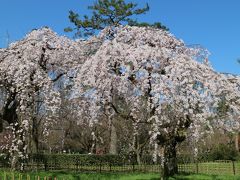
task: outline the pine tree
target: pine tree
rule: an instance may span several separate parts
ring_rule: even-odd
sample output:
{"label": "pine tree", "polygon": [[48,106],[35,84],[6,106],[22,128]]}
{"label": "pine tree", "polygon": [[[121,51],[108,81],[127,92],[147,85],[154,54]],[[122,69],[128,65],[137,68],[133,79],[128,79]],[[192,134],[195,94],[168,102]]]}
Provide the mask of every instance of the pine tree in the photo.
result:
{"label": "pine tree", "polygon": [[76,31],[75,36],[79,37],[82,36],[88,36],[93,35],[96,31],[104,29],[107,26],[112,26],[125,25],[127,24],[131,26],[149,26],[154,27],[160,29],[168,30],[168,28],[163,25],[159,22],[153,23],[155,24],[151,24],[144,22],[140,23],[135,19],[131,18],[134,16],[144,14],[150,10],[148,3],[142,8],[137,8],[138,4],[131,2],[127,3],[123,0],[98,0],[92,5],[87,8],[92,11],[92,15],[90,17],[85,14],[81,20],[79,14],[69,10],[69,18],[70,22],[74,24],[74,28],[69,27],[64,29],[66,33],[69,32]]}

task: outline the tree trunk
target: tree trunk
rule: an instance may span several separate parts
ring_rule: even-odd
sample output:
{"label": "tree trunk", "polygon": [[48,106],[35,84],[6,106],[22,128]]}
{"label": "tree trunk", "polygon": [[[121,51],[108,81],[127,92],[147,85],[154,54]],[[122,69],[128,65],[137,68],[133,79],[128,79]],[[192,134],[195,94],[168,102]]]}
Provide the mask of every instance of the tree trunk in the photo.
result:
{"label": "tree trunk", "polygon": [[140,151],[137,150],[136,152],[137,160],[138,165],[141,165],[141,158]]}
{"label": "tree trunk", "polygon": [[239,151],[239,134],[238,132],[235,136],[235,148],[238,153]]}
{"label": "tree trunk", "polygon": [[0,133],[3,132],[3,120],[0,116]]}
{"label": "tree trunk", "polygon": [[17,169],[18,159],[18,157],[17,156],[13,156],[10,163],[11,163],[11,170],[14,171]]}
{"label": "tree trunk", "polygon": [[38,138],[37,137],[33,137],[29,140],[30,142],[31,143],[29,149],[31,150],[29,152],[34,154],[37,153],[38,153],[39,147],[38,149],[39,144],[38,146],[39,142],[38,144]]}
{"label": "tree trunk", "polygon": [[33,117],[32,122],[32,128],[30,132],[29,138],[29,142],[28,146],[29,150],[28,152],[31,153],[38,153],[39,147],[39,135],[38,128],[39,128],[37,124],[37,118]]}
{"label": "tree trunk", "polygon": [[175,140],[172,140],[166,144],[164,150],[164,157],[165,161],[164,159],[163,175],[164,179],[168,179],[168,177],[172,176],[178,173],[177,161],[176,154],[176,144]]}
{"label": "tree trunk", "polygon": [[111,154],[115,154],[113,155],[117,154],[117,134],[115,126],[112,124],[111,123],[111,127],[110,140],[110,146],[109,153]]}
{"label": "tree trunk", "polygon": [[134,139],[135,143],[134,141],[134,146],[135,150],[134,150],[136,154],[137,162],[139,166],[141,163],[141,153],[139,141],[139,137],[137,133],[136,134]]}

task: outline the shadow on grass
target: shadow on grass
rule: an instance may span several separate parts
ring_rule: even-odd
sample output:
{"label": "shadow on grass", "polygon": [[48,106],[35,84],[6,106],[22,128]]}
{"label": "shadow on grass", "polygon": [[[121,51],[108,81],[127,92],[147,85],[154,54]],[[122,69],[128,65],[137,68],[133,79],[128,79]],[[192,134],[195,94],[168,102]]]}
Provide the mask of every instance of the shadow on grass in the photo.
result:
{"label": "shadow on grass", "polygon": [[193,174],[185,173],[181,173],[179,174],[174,176],[168,179],[171,180],[240,180],[240,176],[228,175],[215,175],[199,174]]}

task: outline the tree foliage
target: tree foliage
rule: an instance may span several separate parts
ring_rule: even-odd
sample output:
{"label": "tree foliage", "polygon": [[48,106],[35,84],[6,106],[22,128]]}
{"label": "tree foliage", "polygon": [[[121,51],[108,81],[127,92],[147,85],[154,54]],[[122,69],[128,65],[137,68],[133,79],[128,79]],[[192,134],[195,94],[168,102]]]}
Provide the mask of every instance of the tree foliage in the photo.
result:
{"label": "tree foliage", "polygon": [[[200,50],[187,47],[183,42],[164,30],[150,27],[122,26],[104,28],[98,36],[94,36],[86,40],[74,41],[57,35],[47,28],[33,31],[22,40],[11,45],[5,49],[0,49],[0,91],[4,95],[1,100],[1,119],[8,121],[13,135],[7,146],[12,162],[16,162],[30,152],[32,141],[35,137],[36,124],[41,124],[39,133],[44,135],[43,141],[58,138],[68,147],[84,147],[85,151],[102,152],[109,152],[109,138],[112,124],[116,127],[115,132],[119,134],[117,152],[135,153],[140,158],[143,152],[150,154],[154,154],[154,158],[161,156],[165,174],[170,175],[177,172],[176,155],[176,148],[189,134],[194,140],[196,145],[206,132],[212,132],[216,128],[233,132],[239,129],[240,85],[240,78],[236,76],[221,74],[214,71],[207,61],[197,61],[196,55]],[[75,138],[83,142],[74,144],[71,140]],[[59,131],[52,136],[52,130]],[[112,38],[107,38],[109,34],[113,34]],[[41,143],[46,146],[53,143]],[[61,144],[63,150],[64,144]]]}
{"label": "tree foliage", "polygon": [[74,28],[69,27],[64,29],[67,32],[72,32],[70,31],[76,30],[76,35],[79,36],[83,36],[81,35],[87,36],[92,35],[94,34],[96,30],[101,30],[105,28],[107,26],[118,26],[122,24],[126,25],[127,24],[133,26],[142,26],[140,27],[150,26],[156,28],[168,30],[166,27],[159,22],[153,23],[155,24],[150,24],[145,22],[139,23],[137,20],[133,19],[133,16],[144,14],[148,11],[149,11],[149,7],[147,3],[144,8],[139,8],[137,7],[137,3],[130,2],[128,3],[124,1],[126,0],[97,0],[94,4],[94,5],[88,7],[88,9],[92,11],[92,15],[90,17],[86,15],[84,15],[82,19],[79,16],[79,14],[72,11],[69,12],[69,18],[70,22],[74,24]]}
{"label": "tree foliage", "polygon": [[[183,141],[188,133],[192,135],[197,142],[207,130],[205,129],[222,128],[232,131],[239,126],[238,119],[236,120],[239,114],[239,95],[237,94],[239,85],[239,79],[232,77],[236,82],[230,82],[231,77],[217,73],[210,66],[207,61],[199,62],[194,59],[200,50],[186,47],[184,43],[175,38],[165,31],[147,27],[143,28],[126,26],[113,29],[115,38],[104,41],[97,52],[80,67],[77,77],[76,89],[83,93],[87,91],[92,91],[91,98],[80,98],[81,110],[79,110],[79,117],[85,109],[91,109],[90,120],[91,123],[96,123],[103,114],[107,114],[111,122],[120,117],[132,123],[133,131],[131,136],[133,141],[132,146],[139,145],[138,139],[144,131],[140,125],[145,124],[144,128],[149,132],[151,141],[155,145],[157,153],[162,152],[161,156],[165,158],[163,162],[165,175],[170,175],[177,171],[176,160],[176,146]],[[224,94],[225,102],[229,107],[223,112],[225,116],[218,116],[218,110]],[[101,36],[107,36],[111,28],[103,30]],[[124,105],[125,106],[119,106],[119,98]],[[214,119],[211,123],[208,119]],[[163,148],[160,152],[158,148]],[[91,106],[88,105],[90,100]]]}
{"label": "tree foliage", "polygon": [[[44,135],[48,134],[49,128],[57,117],[57,110],[61,102],[56,84],[63,77],[67,78],[69,65],[71,65],[72,68],[75,61],[75,65],[81,63],[80,59],[82,55],[79,44],[63,37],[59,38],[52,31],[47,28],[43,28],[41,31],[34,30],[22,40],[11,44],[7,49],[0,49],[0,92],[5,96],[1,96],[1,106],[3,110],[0,113],[0,121],[6,121],[10,126],[14,139],[6,146],[0,148],[7,148],[12,158],[12,165],[25,158],[27,153],[31,153],[31,146],[33,146],[33,141],[38,133]],[[67,63],[68,60],[72,63]]]}

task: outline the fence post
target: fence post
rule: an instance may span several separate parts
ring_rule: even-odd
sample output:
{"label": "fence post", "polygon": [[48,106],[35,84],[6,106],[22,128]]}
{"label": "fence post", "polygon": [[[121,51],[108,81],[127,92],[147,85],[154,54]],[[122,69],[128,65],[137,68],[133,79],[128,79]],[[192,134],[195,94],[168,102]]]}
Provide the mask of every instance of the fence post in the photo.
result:
{"label": "fence post", "polygon": [[236,162],[232,161],[233,171],[234,176],[236,174],[235,163]]}
{"label": "fence post", "polygon": [[79,170],[79,161],[77,159],[76,164],[76,169],[78,173]]}
{"label": "fence post", "polygon": [[100,172],[101,174],[102,164],[100,160],[100,162],[100,170],[99,168]]}
{"label": "fence post", "polygon": [[47,171],[48,169],[47,165],[48,167],[47,163],[47,159],[45,162],[44,160],[44,170]]}
{"label": "fence post", "polygon": [[196,172],[198,175],[199,171],[198,160],[197,162],[196,160]]}

